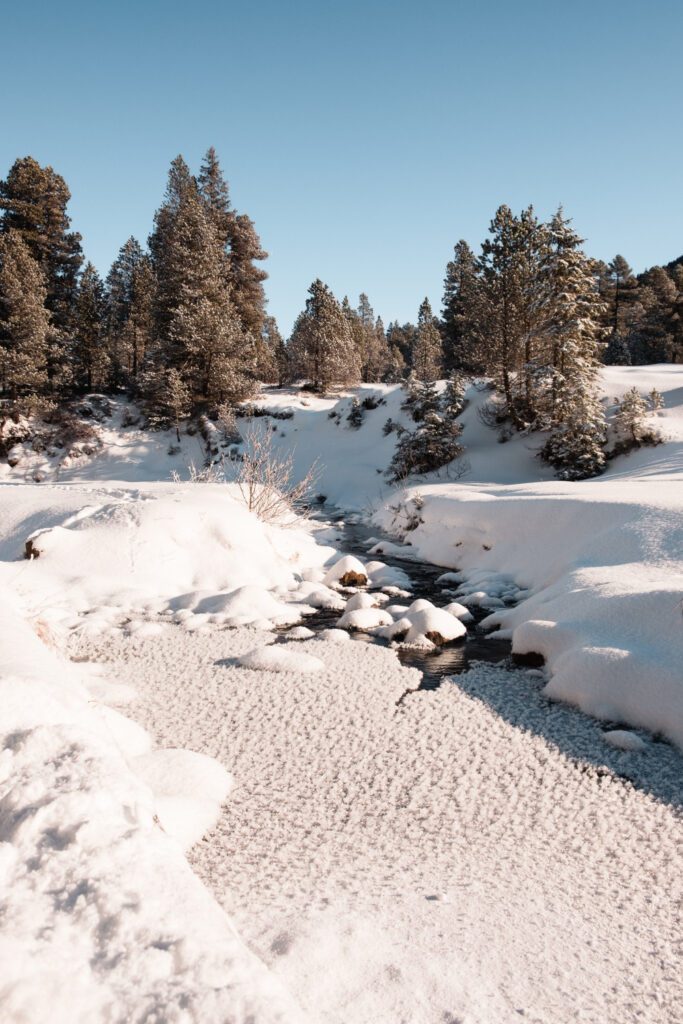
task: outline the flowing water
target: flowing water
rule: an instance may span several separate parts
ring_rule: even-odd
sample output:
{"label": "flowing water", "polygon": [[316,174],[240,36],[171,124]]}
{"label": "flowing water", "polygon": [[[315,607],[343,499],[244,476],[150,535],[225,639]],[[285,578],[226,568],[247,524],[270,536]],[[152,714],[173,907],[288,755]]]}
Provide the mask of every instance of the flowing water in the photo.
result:
{"label": "flowing water", "polygon": [[[343,513],[324,508],[314,515],[315,520],[327,528],[319,540],[332,544],[343,554],[351,554],[366,562],[377,559],[392,567],[399,568],[410,577],[410,584],[404,588],[412,593],[410,598],[394,598],[396,602],[408,603],[419,598],[427,599],[440,608],[455,599],[445,586],[436,582],[447,569],[425,562],[397,556],[394,552],[378,555],[368,555],[368,541],[384,539],[378,531],[353,517],[346,518]],[[473,607],[475,621],[467,623],[468,633],[466,639],[427,651],[411,648],[397,647],[397,654],[402,664],[422,671],[421,689],[436,689],[445,677],[465,672],[473,661],[496,663],[510,659],[511,641],[489,637],[479,623],[489,612]],[[305,625],[316,632],[335,627],[341,615],[338,611],[321,610],[306,618]],[[350,636],[355,642],[373,643],[388,646],[388,641],[363,632],[351,632]]]}

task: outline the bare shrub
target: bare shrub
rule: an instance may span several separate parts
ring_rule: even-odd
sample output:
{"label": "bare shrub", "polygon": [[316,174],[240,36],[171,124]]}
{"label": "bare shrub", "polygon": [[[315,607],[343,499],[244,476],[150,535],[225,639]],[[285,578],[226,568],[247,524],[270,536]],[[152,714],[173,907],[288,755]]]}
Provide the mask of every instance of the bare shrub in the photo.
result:
{"label": "bare shrub", "polygon": [[[293,481],[293,453],[281,455],[274,450],[272,432],[254,429],[246,433],[244,450],[234,458],[223,457],[198,470],[192,462],[188,467],[190,483],[236,483],[243,502],[261,521],[282,526],[292,526],[296,524],[297,516],[306,515],[319,470],[317,461],[311,466],[303,479],[297,482]],[[174,483],[182,482],[179,472],[173,471],[172,476]]]}
{"label": "bare shrub", "polygon": [[243,501],[249,510],[255,513],[261,521],[281,525],[293,525],[297,514],[301,515],[307,511],[309,498],[319,473],[318,462],[313,463],[301,481],[293,482],[293,456],[291,452],[281,455],[274,450],[272,432],[252,430],[247,433],[242,458],[236,465],[234,480],[238,487]]}

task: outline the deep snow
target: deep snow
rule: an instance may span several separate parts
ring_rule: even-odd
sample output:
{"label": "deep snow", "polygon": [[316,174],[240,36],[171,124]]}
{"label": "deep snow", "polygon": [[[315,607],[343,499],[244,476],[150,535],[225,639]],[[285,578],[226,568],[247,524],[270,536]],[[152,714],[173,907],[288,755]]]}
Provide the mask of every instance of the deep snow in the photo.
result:
{"label": "deep snow", "polygon": [[[680,1006],[681,755],[660,736],[683,742],[683,368],[671,366],[606,370],[606,395],[658,386],[666,402],[656,419],[667,443],[614,461],[601,479],[576,484],[558,483],[534,456],[538,437],[499,444],[477,414],[486,392],[472,388],[463,418],[469,470],[459,481],[441,474],[404,489],[388,489],[383,477],[395,440],[381,431],[386,417],[401,418],[396,388],[363,387],[384,401],[355,431],[345,423],[351,395],[327,399],[268,390],[262,404],[292,408],[293,419],[277,422],[276,445],[296,445],[296,470],[303,476],[314,454],[324,466],[318,488],[329,500],[370,513],[396,540],[374,542],[361,562],[342,563],[369,576],[370,594],[351,597],[339,585],[338,555],[313,523],[289,530],[259,524],[230,485],[169,482],[203,457],[198,437],[173,438],[120,427],[121,408],[100,428],[104,445],[91,458],[27,452],[15,467],[0,468],[0,724],[4,738],[0,782],[0,872],[4,879],[0,1019],[12,1022],[131,1020],[267,1021],[304,1019],[349,1024],[539,1021],[674,1021]],[[518,651],[545,655],[544,668],[517,672],[481,665],[430,693],[388,648],[350,643],[343,628],[306,638],[305,617],[319,607],[337,613],[341,624],[427,646],[435,634],[458,636],[478,607]],[[410,603],[410,562],[420,558],[445,567],[443,608]],[[231,916],[221,912],[186,866],[186,848],[197,871]],[[383,564],[388,548],[406,559],[405,573]],[[295,626],[286,643],[271,643],[284,624]],[[580,705],[602,723],[548,697]],[[69,975],[69,1002],[58,1000]]]}

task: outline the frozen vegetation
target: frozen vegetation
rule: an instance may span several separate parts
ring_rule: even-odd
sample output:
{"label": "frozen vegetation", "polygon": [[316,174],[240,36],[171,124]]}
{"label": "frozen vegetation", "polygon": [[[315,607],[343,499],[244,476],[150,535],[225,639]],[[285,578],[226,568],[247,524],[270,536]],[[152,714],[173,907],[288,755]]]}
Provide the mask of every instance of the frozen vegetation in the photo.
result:
{"label": "frozen vegetation", "polygon": [[[464,457],[435,473],[387,483],[400,434],[385,421],[415,429],[400,386],[372,384],[324,398],[292,388],[268,389],[255,401],[273,414],[251,417],[252,430],[270,432],[274,451],[292,458],[295,482],[319,459],[316,492],[375,530],[363,553],[343,550],[333,523],[263,521],[250,509],[226,453],[237,444],[184,430],[148,431],[118,398],[93,423],[86,450],[17,442],[0,468],[0,693],[3,746],[0,770],[0,877],[2,881],[0,1019],[17,1024],[87,1021],[318,1022],[322,1024],[506,1024],[511,1020],[661,1023],[676,1020],[682,1003],[680,907],[683,849],[680,815],[683,717],[683,369],[672,366],[606,368],[601,379],[609,419],[626,413],[612,402],[631,388],[661,394],[662,406],[645,414],[663,443],[615,456],[595,480],[559,481],[537,456],[545,434],[519,432],[500,444],[481,410],[491,394],[470,385],[459,416]],[[396,654],[463,643],[476,619],[495,636],[509,637],[519,666],[478,664],[429,691]],[[439,597],[415,599],[411,574],[422,561],[441,566]],[[359,426],[347,417],[372,395]],[[198,481],[208,449],[215,468]]]}

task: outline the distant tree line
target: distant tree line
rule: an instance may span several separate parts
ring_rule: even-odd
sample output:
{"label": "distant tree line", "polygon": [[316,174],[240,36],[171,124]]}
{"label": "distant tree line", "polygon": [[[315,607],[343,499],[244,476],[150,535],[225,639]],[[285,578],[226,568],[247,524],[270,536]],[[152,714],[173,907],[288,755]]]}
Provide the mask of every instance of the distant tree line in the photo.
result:
{"label": "distant tree line", "polygon": [[91,262],[84,262],[80,236],[72,231],[67,208],[71,196],[63,177],[29,157],[18,159],[0,185],[0,393],[6,403],[45,397],[56,402],[87,391],[124,391],[141,400],[153,425],[176,423],[194,409],[232,405],[253,395],[261,382],[281,384],[304,380],[317,389],[363,382],[434,381],[457,372],[488,377],[496,391],[487,415],[504,430],[546,430],[551,434],[542,454],[562,472],[584,476],[599,471],[604,461],[605,421],[597,394],[597,375],[601,363],[683,362],[683,258],[635,276],[621,255],[608,264],[592,259],[560,209],[547,223],[539,220],[531,206],[516,216],[506,205],[498,208],[478,255],[460,240],[446,269],[441,317],[435,316],[427,299],[420,305],[416,324],[392,322],[386,329],[364,293],[354,308],[347,297],[340,303],[325,283],[315,279],[287,343],[266,311],[264,253],[252,220],[232,207],[229,188],[214,150],[209,149],[196,176],[180,155],[171,164],[165,193],[145,247],[133,237],[124,243],[104,282]]}

